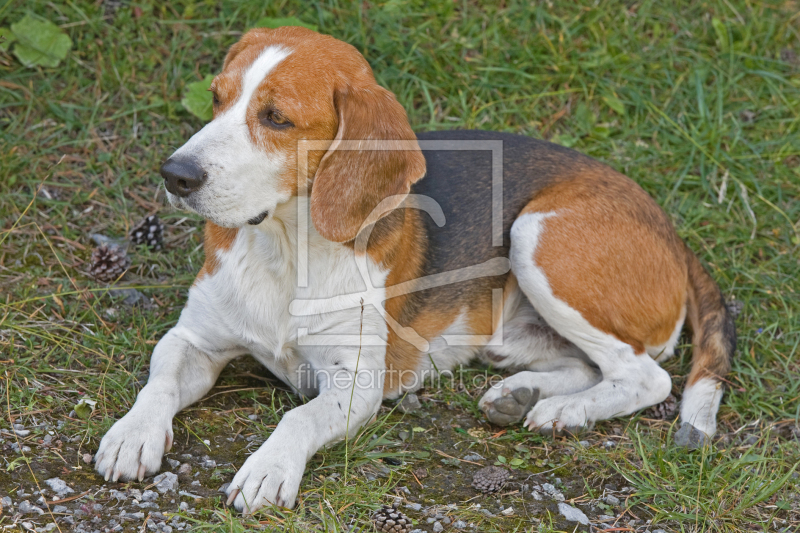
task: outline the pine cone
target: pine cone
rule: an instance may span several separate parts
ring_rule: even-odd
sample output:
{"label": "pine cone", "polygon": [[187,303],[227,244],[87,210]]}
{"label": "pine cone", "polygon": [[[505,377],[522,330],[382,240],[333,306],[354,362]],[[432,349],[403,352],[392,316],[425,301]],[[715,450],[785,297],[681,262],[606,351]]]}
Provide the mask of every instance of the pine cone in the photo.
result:
{"label": "pine cone", "polygon": [[669,420],[675,417],[678,406],[678,401],[674,395],[670,394],[664,401],[650,408],[645,413],[645,417],[653,419]]}
{"label": "pine cone", "polygon": [[377,530],[382,533],[408,533],[412,527],[412,522],[410,518],[398,510],[398,502],[390,506],[385,505],[373,515],[373,521]]}
{"label": "pine cone", "polygon": [[124,247],[117,245],[107,243],[99,246],[93,250],[89,272],[91,276],[99,281],[108,282],[113,282],[119,279],[132,263]]}
{"label": "pine cone", "polygon": [[485,493],[490,493],[499,491],[507,482],[511,478],[509,471],[503,468],[495,466],[490,466],[478,470],[474,475],[472,485],[475,489]]}
{"label": "pine cone", "polygon": [[150,249],[156,251],[161,249],[163,244],[163,233],[164,227],[157,215],[150,215],[144,219],[130,230],[130,236],[131,242],[136,245],[140,245],[144,244]]}

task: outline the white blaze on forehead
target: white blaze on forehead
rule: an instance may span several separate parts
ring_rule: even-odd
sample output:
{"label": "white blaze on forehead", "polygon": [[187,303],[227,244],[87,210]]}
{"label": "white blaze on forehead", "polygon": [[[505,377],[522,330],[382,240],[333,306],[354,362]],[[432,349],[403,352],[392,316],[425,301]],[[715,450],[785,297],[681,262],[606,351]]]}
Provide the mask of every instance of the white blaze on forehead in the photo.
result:
{"label": "white blaze on forehead", "polygon": [[291,53],[289,51],[277,46],[269,46],[262,51],[256,59],[247,67],[242,77],[242,90],[235,104],[225,114],[231,114],[240,118],[244,121],[247,108],[253,95],[266,76],[284,59]]}
{"label": "white blaze on forehead", "polygon": [[237,99],[227,110],[217,116],[174,153],[172,157],[187,157],[203,168],[207,176],[207,181],[203,187],[193,193],[186,201],[170,196],[172,204],[190,208],[205,217],[224,227],[239,227],[260,214],[273,212],[277,205],[288,200],[291,195],[279,178],[285,170],[286,153],[255,145],[246,120],[247,110],[255,94],[271,71],[292,52],[279,46],[269,46],[260,51],[257,58],[247,66],[230,73],[231,77],[239,76],[241,89]]}

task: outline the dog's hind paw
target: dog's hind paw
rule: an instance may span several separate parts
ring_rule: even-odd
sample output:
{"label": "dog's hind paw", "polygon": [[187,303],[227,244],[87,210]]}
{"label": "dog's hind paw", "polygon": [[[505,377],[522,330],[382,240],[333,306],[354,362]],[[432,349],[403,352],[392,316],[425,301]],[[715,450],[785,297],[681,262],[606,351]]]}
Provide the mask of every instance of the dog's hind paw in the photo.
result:
{"label": "dog's hind paw", "polygon": [[481,400],[479,406],[488,420],[495,425],[504,426],[513,424],[522,420],[539,398],[539,390],[526,387],[520,387],[509,389],[502,387],[490,389]]}

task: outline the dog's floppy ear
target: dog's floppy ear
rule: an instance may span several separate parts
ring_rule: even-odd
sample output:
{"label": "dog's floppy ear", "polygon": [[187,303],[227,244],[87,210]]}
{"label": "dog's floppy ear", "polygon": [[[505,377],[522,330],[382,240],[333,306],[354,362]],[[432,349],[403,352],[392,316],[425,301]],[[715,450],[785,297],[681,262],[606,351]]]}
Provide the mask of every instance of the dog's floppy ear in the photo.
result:
{"label": "dog's floppy ear", "polygon": [[[354,239],[372,210],[386,198],[393,196],[390,207],[397,207],[409,193],[411,185],[425,174],[425,162],[404,110],[392,93],[373,82],[363,87],[348,87],[334,91],[334,104],[339,120],[337,135],[319,164],[312,187],[311,198],[311,216],[314,225],[322,237],[335,242],[346,242]],[[342,146],[342,141],[361,141],[365,148],[377,146],[382,149],[346,150],[336,148]]]}

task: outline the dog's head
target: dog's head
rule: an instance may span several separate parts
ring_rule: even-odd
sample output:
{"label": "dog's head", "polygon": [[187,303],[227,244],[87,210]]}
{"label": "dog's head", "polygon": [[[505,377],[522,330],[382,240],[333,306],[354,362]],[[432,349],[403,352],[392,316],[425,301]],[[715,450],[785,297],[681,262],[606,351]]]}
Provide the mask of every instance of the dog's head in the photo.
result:
{"label": "dog's head", "polygon": [[[213,120],[174,153],[161,168],[170,202],[177,207],[190,209],[221,226],[234,227],[261,223],[275,208],[298,193],[298,175],[306,177],[311,187],[311,218],[320,235],[337,243],[352,240],[371,211],[388,196],[392,206],[398,206],[414,182],[423,176],[426,165],[404,111],[392,93],[378,85],[367,62],[353,46],[300,27],[251,30],[229,50],[221,73],[213,80]],[[345,140],[402,141],[413,149],[361,150],[335,150]],[[312,150],[298,159],[298,143],[303,140],[324,140],[325,150]]]}

